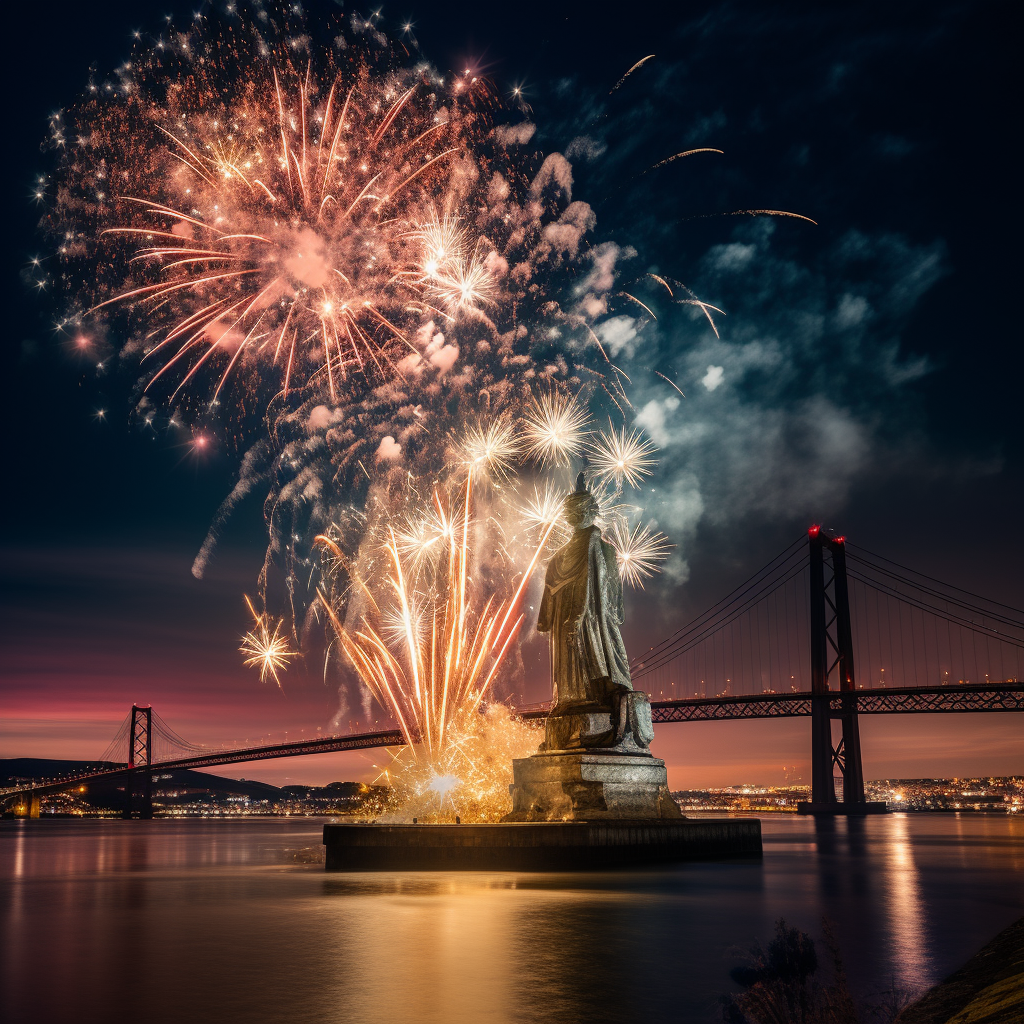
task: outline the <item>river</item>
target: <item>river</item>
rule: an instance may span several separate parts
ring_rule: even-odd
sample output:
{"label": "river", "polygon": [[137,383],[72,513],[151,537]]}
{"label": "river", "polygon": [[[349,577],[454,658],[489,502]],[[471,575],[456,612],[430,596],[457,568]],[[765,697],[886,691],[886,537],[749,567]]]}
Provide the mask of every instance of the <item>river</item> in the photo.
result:
{"label": "river", "polygon": [[896,814],[849,821],[765,816],[763,861],[685,864],[667,869],[598,874],[325,874],[321,865],[300,862],[319,848],[322,820],[301,818],[130,822],[68,819],[0,822],[0,996],[9,1024],[61,1022],[396,1022],[710,1022],[722,1019],[718,1004],[741,949],[768,938],[778,917],[819,937],[823,915],[832,923],[855,994],[868,999],[892,979],[919,990],[939,980],[1024,912],[1024,820],[992,815]]}

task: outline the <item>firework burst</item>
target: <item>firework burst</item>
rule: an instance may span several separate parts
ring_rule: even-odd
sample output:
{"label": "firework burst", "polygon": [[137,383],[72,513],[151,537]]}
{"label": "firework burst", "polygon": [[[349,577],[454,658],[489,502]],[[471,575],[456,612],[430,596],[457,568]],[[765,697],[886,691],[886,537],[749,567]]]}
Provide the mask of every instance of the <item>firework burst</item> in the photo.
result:
{"label": "firework burst", "polygon": [[589,417],[576,399],[553,393],[534,400],[524,419],[525,453],[528,457],[557,466],[568,466],[583,450],[588,427]]}
{"label": "firework burst", "polygon": [[624,482],[637,489],[645,476],[650,476],[656,463],[653,457],[655,446],[636,429],[629,431],[624,426],[617,429],[609,424],[609,430],[600,432],[588,446],[591,462],[597,474],[602,480],[613,481],[616,487],[620,489]]}
{"label": "firework burst", "polygon": [[496,481],[507,480],[514,471],[517,459],[523,448],[514,422],[509,417],[498,417],[485,425],[472,427],[456,442],[455,449],[457,462],[466,467],[467,472],[475,478]]}
{"label": "firework burst", "polygon": [[486,83],[456,81],[450,90],[428,72],[374,67],[359,58],[340,66],[328,53],[296,60],[295,41],[255,54],[250,41],[231,35],[209,42],[201,60],[185,47],[159,83],[140,76],[117,106],[93,99],[77,115],[83,131],[69,165],[67,188],[94,203],[100,256],[110,269],[85,319],[122,309],[137,332],[145,363],[154,365],[147,386],[165,377],[173,394],[209,378],[215,401],[233,375],[260,382],[269,376],[284,393],[311,383],[336,400],[354,376],[380,381],[402,375],[397,364],[414,349],[409,333],[429,315],[444,319],[491,301],[493,287],[482,250],[456,212],[465,195],[459,184],[470,172],[478,109],[488,98]]}
{"label": "firework burst", "polygon": [[527,530],[544,532],[554,529],[557,535],[556,539],[567,539],[568,527],[563,518],[563,508],[565,497],[565,488],[557,485],[554,481],[546,480],[542,485],[535,484],[532,491],[521,499],[517,513]]}
{"label": "firework burst", "polygon": [[609,539],[617,554],[620,572],[623,582],[636,588],[644,589],[644,580],[655,575],[673,546],[663,533],[653,530],[649,524],[637,524],[631,528],[620,518],[612,523]]}
{"label": "firework burst", "polygon": [[254,628],[244,634],[239,651],[246,656],[244,663],[247,667],[259,667],[261,682],[266,682],[269,676],[280,687],[280,679],[278,673],[287,669],[289,659],[297,657],[299,652],[291,650],[287,636],[282,635],[283,625],[282,620],[272,620],[268,615],[257,613],[251,600],[245,595],[245,600],[254,621]]}

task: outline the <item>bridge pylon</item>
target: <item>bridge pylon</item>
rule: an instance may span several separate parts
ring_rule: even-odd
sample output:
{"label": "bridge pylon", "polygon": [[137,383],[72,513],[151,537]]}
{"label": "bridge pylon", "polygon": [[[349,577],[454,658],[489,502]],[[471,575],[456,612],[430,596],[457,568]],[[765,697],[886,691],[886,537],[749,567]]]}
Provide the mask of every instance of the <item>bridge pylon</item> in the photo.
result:
{"label": "bridge pylon", "polygon": [[[812,759],[812,790],[810,802],[801,802],[797,809],[804,814],[859,815],[887,811],[885,803],[869,802],[865,799],[846,563],[844,537],[830,538],[818,525],[809,529],[810,600]],[[841,702],[837,710],[833,704],[832,679],[837,679]],[[841,723],[838,744],[833,737],[833,723],[836,719]],[[841,799],[836,793],[836,768],[841,778],[842,792]]]}
{"label": "bridge pylon", "polygon": [[152,762],[152,709],[150,705],[133,704],[129,734],[128,763],[134,770],[127,775],[125,783],[125,801],[121,817],[126,818],[152,819],[152,776],[148,769]]}
{"label": "bridge pylon", "polygon": [[39,818],[41,810],[41,801],[39,796],[31,791],[28,791],[19,795],[13,807],[13,814],[15,818]]}

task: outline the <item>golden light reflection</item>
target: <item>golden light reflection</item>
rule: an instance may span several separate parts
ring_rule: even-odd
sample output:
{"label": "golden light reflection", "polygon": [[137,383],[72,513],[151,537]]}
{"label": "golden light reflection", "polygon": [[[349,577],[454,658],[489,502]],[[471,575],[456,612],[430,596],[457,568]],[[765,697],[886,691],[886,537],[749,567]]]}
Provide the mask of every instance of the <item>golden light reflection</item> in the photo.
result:
{"label": "golden light reflection", "polygon": [[915,991],[932,978],[932,962],[927,943],[925,910],[921,892],[907,814],[894,814],[889,821],[890,834],[886,843],[886,878],[888,885],[886,900],[893,951],[891,959],[894,973],[898,981]]}

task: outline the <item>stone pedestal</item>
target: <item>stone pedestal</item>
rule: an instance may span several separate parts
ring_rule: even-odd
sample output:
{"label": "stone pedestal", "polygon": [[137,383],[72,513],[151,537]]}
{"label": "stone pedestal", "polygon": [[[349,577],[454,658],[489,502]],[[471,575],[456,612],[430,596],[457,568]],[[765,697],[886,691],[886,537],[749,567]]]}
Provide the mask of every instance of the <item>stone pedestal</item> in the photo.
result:
{"label": "stone pedestal", "polygon": [[530,757],[513,761],[512,812],[503,820],[511,822],[594,821],[610,819],[679,819],[683,817],[668,790],[665,763],[649,754],[633,754],[604,751],[599,749],[548,751]]}

